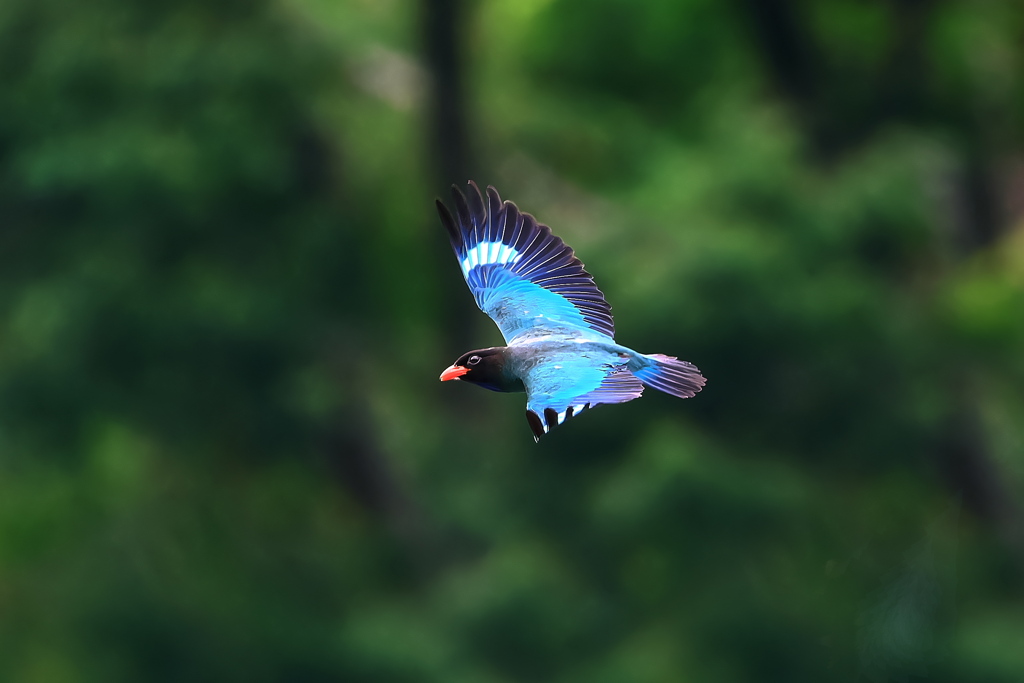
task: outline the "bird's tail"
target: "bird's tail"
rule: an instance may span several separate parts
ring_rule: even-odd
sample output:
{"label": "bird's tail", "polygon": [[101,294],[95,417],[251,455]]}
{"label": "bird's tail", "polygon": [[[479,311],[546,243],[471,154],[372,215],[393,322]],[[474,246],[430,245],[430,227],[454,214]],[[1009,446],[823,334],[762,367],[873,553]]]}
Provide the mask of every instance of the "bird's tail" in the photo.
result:
{"label": "bird's tail", "polygon": [[669,356],[658,354],[649,354],[642,357],[648,361],[646,366],[637,370],[633,370],[633,374],[646,385],[653,388],[680,398],[690,398],[702,389],[706,381],[697,368],[691,363]]}

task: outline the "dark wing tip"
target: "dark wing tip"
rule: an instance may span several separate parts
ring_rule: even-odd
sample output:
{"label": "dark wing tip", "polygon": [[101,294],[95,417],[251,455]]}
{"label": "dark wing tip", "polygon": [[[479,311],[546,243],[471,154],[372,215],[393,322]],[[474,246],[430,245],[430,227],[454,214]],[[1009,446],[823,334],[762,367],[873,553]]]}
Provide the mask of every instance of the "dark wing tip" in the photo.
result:
{"label": "dark wing tip", "polygon": [[552,234],[550,227],[545,224],[541,223],[530,213],[520,211],[525,221],[533,226],[544,236],[548,236]]}
{"label": "dark wing tip", "polygon": [[454,246],[460,243],[460,234],[453,217],[447,206],[438,198],[435,200],[437,210],[441,221],[449,235],[451,241]]}
{"label": "dark wing tip", "polygon": [[[492,186],[488,186],[487,191],[488,214],[492,223],[496,223],[500,225],[502,222],[502,203],[496,189]],[[494,237],[500,237],[500,230],[494,234]]]}
{"label": "dark wing tip", "polygon": [[455,215],[458,224],[464,228],[471,228],[474,232],[483,228],[486,222],[487,214],[486,209],[480,189],[474,181],[470,180],[466,182],[470,190],[466,193],[458,186],[454,184],[450,187],[455,209]]}
{"label": "dark wing tip", "polygon": [[464,225],[471,225],[471,215],[467,200],[463,192],[458,186],[453,184],[451,188],[451,192],[455,210],[455,216],[459,224]]}
{"label": "dark wing tip", "polygon": [[531,410],[526,410],[526,416],[527,420],[535,439],[535,442],[539,441],[540,437],[545,434],[544,426],[539,416]]}
{"label": "dark wing tip", "polygon": [[473,190],[468,193],[468,202],[473,214],[474,219],[477,228],[482,228],[486,222],[486,207],[480,190],[474,181],[470,180],[467,185]]}

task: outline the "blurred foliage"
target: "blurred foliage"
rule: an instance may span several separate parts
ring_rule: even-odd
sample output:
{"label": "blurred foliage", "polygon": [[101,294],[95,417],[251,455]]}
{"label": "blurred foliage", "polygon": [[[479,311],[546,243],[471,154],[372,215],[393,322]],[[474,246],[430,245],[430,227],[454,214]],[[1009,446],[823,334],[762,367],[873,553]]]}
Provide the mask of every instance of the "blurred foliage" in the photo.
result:
{"label": "blurred foliage", "polygon": [[644,682],[1022,681],[1024,432],[1024,14],[1013,0],[654,1],[498,0],[466,6],[461,31],[475,176],[547,223],[577,249],[614,305],[622,343],[693,360],[710,380],[706,391],[683,403],[658,394],[577,420],[534,445],[522,415],[522,397],[438,384],[437,372],[465,350],[500,342],[492,323],[474,309],[430,204],[448,183],[431,151],[431,74],[420,23],[449,2],[286,0],[193,2],[9,0],[0,7],[0,596],[0,680],[33,683],[104,681]]}

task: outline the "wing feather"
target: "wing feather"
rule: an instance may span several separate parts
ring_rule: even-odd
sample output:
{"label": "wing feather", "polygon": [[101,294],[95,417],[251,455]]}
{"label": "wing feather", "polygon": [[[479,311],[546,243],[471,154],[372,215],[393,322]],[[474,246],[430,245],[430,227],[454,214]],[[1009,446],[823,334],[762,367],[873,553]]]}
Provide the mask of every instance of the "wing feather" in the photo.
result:
{"label": "wing feather", "polygon": [[[569,361],[559,361],[563,366],[548,373],[543,372],[535,373],[527,382],[527,419],[536,440],[570,418],[593,406],[604,403],[620,403],[632,400],[640,396],[644,389],[644,384],[623,365],[591,365],[583,358]],[[566,382],[567,376],[573,379]]]}
{"label": "wing feather", "polygon": [[454,215],[441,201],[437,201],[438,211],[468,284],[480,308],[496,322],[507,343],[524,334],[586,330],[614,338],[614,325],[610,306],[571,248],[531,215],[520,211],[513,202],[503,201],[494,187],[487,187],[486,199],[475,183],[470,180],[466,194],[454,185],[452,191]]}

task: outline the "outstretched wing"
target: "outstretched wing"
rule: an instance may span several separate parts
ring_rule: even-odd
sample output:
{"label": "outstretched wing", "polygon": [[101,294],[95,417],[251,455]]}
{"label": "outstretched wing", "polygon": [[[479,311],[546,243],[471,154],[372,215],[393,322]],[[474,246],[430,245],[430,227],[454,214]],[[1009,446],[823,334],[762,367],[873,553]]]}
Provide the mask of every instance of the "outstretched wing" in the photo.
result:
{"label": "outstretched wing", "polygon": [[527,420],[536,440],[570,418],[597,404],[606,403],[622,403],[640,397],[645,387],[624,365],[595,365],[586,357],[560,359],[558,363],[534,368],[524,381],[527,391]]}
{"label": "outstretched wing", "polygon": [[477,185],[470,180],[468,198],[456,186],[452,187],[455,210],[454,217],[441,201],[437,201],[439,215],[446,228],[463,273],[479,307],[495,321],[507,343],[527,332],[568,332],[588,329],[610,338],[614,338],[614,326],[610,306],[571,248],[531,215],[520,212],[513,202],[502,202],[494,187],[487,187],[486,203]]}

